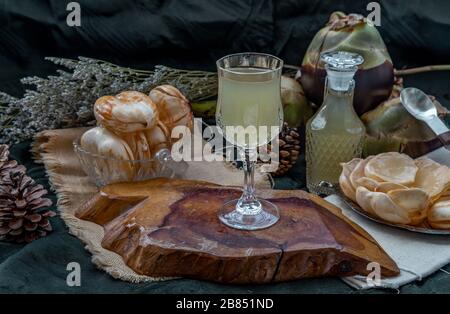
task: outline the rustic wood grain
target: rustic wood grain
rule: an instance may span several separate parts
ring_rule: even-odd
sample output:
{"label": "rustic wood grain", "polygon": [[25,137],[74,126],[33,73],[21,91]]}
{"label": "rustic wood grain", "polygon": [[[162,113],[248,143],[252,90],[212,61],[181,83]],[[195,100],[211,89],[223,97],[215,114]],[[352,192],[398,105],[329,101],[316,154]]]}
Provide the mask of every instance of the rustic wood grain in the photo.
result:
{"label": "rustic wood grain", "polygon": [[230,187],[226,188],[204,182],[166,179],[155,179],[143,182],[114,184],[104,188],[80,209],[78,217],[103,225],[105,229],[105,235],[102,243],[104,247],[121,255],[127,264],[138,273],[153,276],[175,276],[195,278],[227,283],[261,283],[285,281],[308,277],[325,276],[346,276],[368,273],[367,264],[371,262],[379,262],[383,276],[394,276],[400,272],[394,261],[383,251],[372,237],[344,216],[338,208],[320,198],[301,191],[286,191],[274,190],[260,191],[261,195],[273,202],[281,209],[281,220],[271,228],[255,231],[235,230],[224,225],[217,219],[217,211],[224,202],[240,196],[241,190]]}

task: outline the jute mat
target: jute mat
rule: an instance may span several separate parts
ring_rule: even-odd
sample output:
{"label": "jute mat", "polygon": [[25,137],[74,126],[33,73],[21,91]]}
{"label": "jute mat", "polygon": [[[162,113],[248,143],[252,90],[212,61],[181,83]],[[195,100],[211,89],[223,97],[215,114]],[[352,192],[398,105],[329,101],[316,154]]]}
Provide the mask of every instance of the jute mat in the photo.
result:
{"label": "jute mat", "polygon": [[[99,189],[90,181],[84,172],[73,149],[73,141],[80,137],[88,128],[74,128],[70,129],[44,131],[36,135],[32,148],[32,152],[37,162],[42,162],[45,166],[51,186],[57,196],[57,205],[61,216],[68,227],[70,233],[84,242],[88,251],[92,254],[92,262],[98,267],[117,279],[137,283],[141,282],[166,280],[171,278],[158,278],[139,275],[126,265],[120,255],[103,248],[101,244],[104,234],[103,227],[94,223],[78,219],[74,215],[79,207],[92,197]],[[207,181],[219,184],[241,186],[243,181],[243,173],[223,162],[188,162],[189,168],[182,178]],[[271,184],[268,175],[256,172],[255,177],[256,185],[260,188],[269,188]]]}

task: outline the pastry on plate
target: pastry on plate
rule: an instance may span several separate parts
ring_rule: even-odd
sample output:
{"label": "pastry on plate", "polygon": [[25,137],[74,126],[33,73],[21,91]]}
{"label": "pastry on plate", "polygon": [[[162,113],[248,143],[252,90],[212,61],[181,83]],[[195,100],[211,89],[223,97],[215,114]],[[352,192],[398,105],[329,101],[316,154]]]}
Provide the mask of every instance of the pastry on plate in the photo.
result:
{"label": "pastry on plate", "polygon": [[364,159],[354,159],[342,165],[343,169],[339,181],[341,190],[347,197],[355,202],[367,213],[394,224],[413,225],[420,225],[426,222],[434,228],[445,229],[450,229],[450,211],[449,207],[450,191],[450,168],[425,157],[414,160],[407,155],[394,152],[390,152],[368,157]]}

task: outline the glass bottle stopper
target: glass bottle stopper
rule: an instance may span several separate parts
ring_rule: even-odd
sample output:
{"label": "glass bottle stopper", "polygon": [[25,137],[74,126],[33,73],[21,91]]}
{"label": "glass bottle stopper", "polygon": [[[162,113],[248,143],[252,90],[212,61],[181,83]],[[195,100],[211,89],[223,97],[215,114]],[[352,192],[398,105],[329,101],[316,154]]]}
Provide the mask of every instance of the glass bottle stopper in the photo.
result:
{"label": "glass bottle stopper", "polygon": [[330,52],[326,52],[321,54],[321,59],[325,64],[325,68],[327,72],[328,86],[334,90],[339,91],[346,91],[350,89],[350,85],[357,70],[359,65],[360,65],[365,61],[361,55],[344,51],[332,51]]}

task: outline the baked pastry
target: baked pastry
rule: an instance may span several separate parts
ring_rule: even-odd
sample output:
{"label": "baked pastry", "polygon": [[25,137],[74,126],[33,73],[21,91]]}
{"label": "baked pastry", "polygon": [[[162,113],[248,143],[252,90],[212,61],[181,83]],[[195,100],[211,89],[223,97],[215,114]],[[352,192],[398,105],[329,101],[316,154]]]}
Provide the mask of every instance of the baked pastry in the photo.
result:
{"label": "baked pastry", "polygon": [[426,217],[428,205],[428,196],[423,190],[415,188],[397,189],[385,193],[377,191],[371,191],[362,186],[359,186],[356,191],[356,199],[358,204],[366,211],[371,214],[374,214],[384,220],[395,223],[413,225],[419,225]]}
{"label": "baked pastry", "polygon": [[80,140],[80,144],[83,149],[90,153],[107,158],[95,158],[95,166],[99,176],[102,177],[114,178],[114,181],[127,181],[132,180],[138,170],[135,163],[129,162],[128,161],[134,158],[133,152],[127,142],[109,130],[103,127],[95,127],[85,132]]}
{"label": "baked pastry", "polygon": [[346,163],[341,164],[343,168],[342,172],[339,178],[339,184],[341,189],[345,195],[353,201],[356,202],[356,190],[353,184],[351,183],[350,178],[351,173],[352,173],[361,160],[360,158],[356,158]]}
{"label": "baked pastry", "polygon": [[94,114],[100,127],[105,128],[114,133],[128,144],[132,152],[131,160],[137,160],[150,159],[160,148],[169,147],[168,142],[170,138],[170,131],[159,119],[159,109],[149,96],[139,92],[131,91],[127,91],[114,96],[104,96],[98,99],[94,106]]}
{"label": "baked pastry", "polygon": [[450,188],[450,168],[425,157],[414,160],[405,154],[391,152],[381,154],[363,159],[356,158],[346,163],[342,164],[343,168],[339,181],[342,192],[349,198],[355,202],[365,211],[369,214],[380,218],[391,223],[413,225],[418,225],[427,220],[433,228],[450,228],[450,219],[449,198]]}
{"label": "baked pastry", "polygon": [[192,129],[193,123],[193,114],[189,102],[179,90],[170,85],[162,85],[150,90],[149,96],[158,107],[160,121],[170,130],[173,130],[178,125],[186,126]]}
{"label": "baked pastry", "polygon": [[392,152],[393,153],[388,153],[380,154],[372,158],[367,158],[367,163],[364,169],[364,172],[366,176],[378,182],[388,182],[406,185],[414,183],[416,174],[418,169],[413,159],[406,155]]}
{"label": "baked pastry", "polygon": [[433,206],[429,209],[428,214],[428,221],[430,225],[434,228],[439,229],[450,229],[450,197],[446,196],[441,198],[433,204]]}
{"label": "baked pastry", "polygon": [[105,96],[101,97],[95,102],[94,109],[94,114],[98,124],[116,133],[128,133],[145,130],[153,127],[159,123],[159,111],[156,104],[152,100],[151,98],[143,93],[134,91],[125,91],[113,96]]}
{"label": "baked pastry", "polygon": [[416,164],[419,169],[416,178],[415,182],[415,186],[419,187],[425,190],[428,194],[433,202],[437,200],[447,192],[450,188],[450,169],[446,166],[438,163],[428,158],[421,157],[416,160]]}
{"label": "baked pastry", "polygon": [[[152,159],[156,153],[165,148],[170,149],[177,138],[172,138],[172,130],[179,125],[192,129],[193,123],[193,117],[188,100],[175,87],[168,85],[163,85],[157,87],[150,92],[150,96],[136,91],[126,91],[114,96],[104,96],[99,98],[94,105],[94,113],[98,126],[85,132],[81,138],[80,143],[82,148],[87,151],[113,160],[136,161],[147,161]],[[120,170],[128,180],[132,180],[136,173],[146,173],[150,169],[140,169],[141,164],[130,162],[124,163]],[[117,166],[113,166],[114,161],[108,162],[106,158],[97,168],[101,171],[118,171]],[[152,163],[145,163],[146,168]]]}

